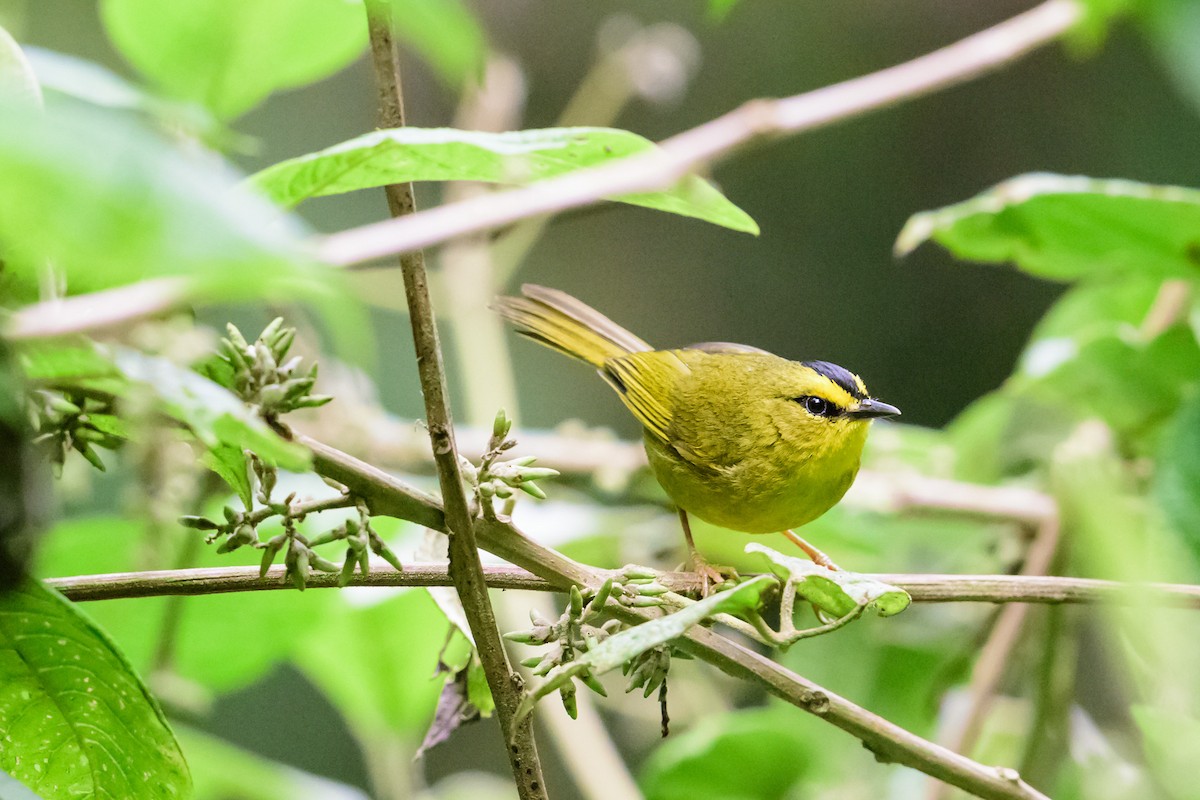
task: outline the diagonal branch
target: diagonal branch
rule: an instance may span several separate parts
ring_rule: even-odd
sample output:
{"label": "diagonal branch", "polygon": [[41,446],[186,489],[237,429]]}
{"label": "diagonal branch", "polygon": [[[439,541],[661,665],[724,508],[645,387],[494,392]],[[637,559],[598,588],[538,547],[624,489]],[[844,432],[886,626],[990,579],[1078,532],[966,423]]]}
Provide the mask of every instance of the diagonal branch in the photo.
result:
{"label": "diagonal branch", "polygon": [[[423,253],[410,249],[400,260],[426,412],[427,426],[444,504],[445,521],[449,530],[449,573],[460,599],[493,697],[516,786],[521,800],[538,800],[548,797],[533,733],[531,718],[518,722],[515,713],[522,697],[522,680],[512,669],[499,634],[476,544],[475,523],[462,482],[448,398],[445,370],[430,299]],[[383,127],[394,128],[405,125],[398,53],[392,37],[392,5],[390,0],[366,0],[372,57],[378,87],[380,118]],[[393,218],[411,217],[415,209],[411,184],[385,186],[389,207]]]}
{"label": "diagonal branch", "polygon": [[[1044,800],[1044,796],[1024,783],[1013,769],[988,767],[917,736],[828,691],[767,658],[705,628],[696,627],[675,644],[733,677],[758,683],[762,688],[854,735],[881,760],[910,766],[980,797],[1001,800]],[[505,519],[478,519],[474,530],[481,547],[559,587],[566,588],[573,584],[595,592],[608,576],[532,541]],[[297,435],[295,439],[313,451],[315,471],[344,485],[367,502],[374,514],[403,516],[413,506],[413,492],[403,482],[322,443]],[[657,610],[614,608],[613,615],[633,625],[655,618]]]}
{"label": "diagonal branch", "polygon": [[989,73],[1060,37],[1082,16],[1078,0],[1048,0],[1033,9],[951,45],[902,64],[838,84],[780,100],[757,100],[665,141],[655,150],[528,186],[445,205],[403,218],[367,225],[327,236],[317,244],[317,256],[330,263],[344,267],[430,246],[464,235],[491,230],[537,215],[562,212],[610,197],[667,189],[679,179],[752,142],[812,130],[938,91]]}

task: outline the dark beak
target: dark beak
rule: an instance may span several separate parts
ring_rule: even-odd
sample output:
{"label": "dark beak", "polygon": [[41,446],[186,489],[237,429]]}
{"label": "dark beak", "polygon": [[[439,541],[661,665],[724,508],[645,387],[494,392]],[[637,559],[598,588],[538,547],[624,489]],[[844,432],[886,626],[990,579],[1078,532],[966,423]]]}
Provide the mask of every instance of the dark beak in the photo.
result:
{"label": "dark beak", "polygon": [[853,418],[884,418],[902,415],[900,410],[896,407],[878,400],[868,398],[861,401],[855,406],[848,409],[847,414]]}

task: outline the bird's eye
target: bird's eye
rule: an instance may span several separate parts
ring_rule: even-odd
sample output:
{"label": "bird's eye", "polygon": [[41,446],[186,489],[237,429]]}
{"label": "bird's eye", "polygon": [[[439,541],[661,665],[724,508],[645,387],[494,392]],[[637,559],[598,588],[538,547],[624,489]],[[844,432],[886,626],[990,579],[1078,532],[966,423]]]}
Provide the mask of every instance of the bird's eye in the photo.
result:
{"label": "bird's eye", "polygon": [[837,413],[837,407],[832,403],[818,396],[804,396],[796,399],[805,409],[809,413],[815,416],[823,417],[832,416]]}

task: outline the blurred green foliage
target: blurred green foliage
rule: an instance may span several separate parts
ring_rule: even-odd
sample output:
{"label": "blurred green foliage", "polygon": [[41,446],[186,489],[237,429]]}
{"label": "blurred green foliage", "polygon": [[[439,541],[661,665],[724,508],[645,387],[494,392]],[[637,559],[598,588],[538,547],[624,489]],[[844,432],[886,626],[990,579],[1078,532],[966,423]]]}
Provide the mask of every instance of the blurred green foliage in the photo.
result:
{"label": "blurred green foliage", "polygon": [[[590,300],[682,342],[732,332],[771,346],[849,354],[884,395],[929,424],[977,397],[945,430],[877,425],[866,462],[887,483],[925,477],[1023,485],[1052,493],[1062,508],[1061,572],[1122,580],[1200,581],[1200,192],[1200,174],[1173,142],[1194,142],[1196,119],[1165,113],[1161,87],[1148,89],[1126,30],[1137,29],[1185,97],[1200,105],[1200,10],[1188,0],[1095,1],[1078,42],[1099,61],[1026,67],[1062,84],[1031,93],[1030,72],[1008,85],[1002,75],[950,99],[743,156],[721,170],[722,186],[749,214],[697,177],[678,195],[642,203],[746,231],[764,226],[758,241],[660,216],[584,212],[551,229],[523,269],[534,279],[591,287]],[[123,77],[94,62],[96,30],[81,38],[61,19],[50,50],[23,51],[0,35],[0,241],[2,306],[13,311],[35,302],[170,276],[184,279],[189,298],[223,321],[230,302],[309,303],[323,313],[306,346],[318,350],[329,333],[350,358],[370,321],[374,339],[398,350],[395,318],[366,319],[341,277],[307,258],[309,226],[252,194],[215,148],[248,145],[229,125],[264,133],[257,182],[286,207],[308,197],[399,180],[512,180],[533,177],[529,156],[495,144],[538,135],[564,147],[584,133],[438,134],[381,154],[397,137],[373,134],[370,82],[359,65],[325,88],[348,105],[333,112],[295,94],[305,125],[290,125],[258,107],[273,94],[323,81],[360,57],[366,35],[362,5],[338,0],[198,0],[177,4],[107,0],[98,7],[111,48],[137,72]],[[499,741],[457,751],[469,727],[424,757],[427,767],[409,767],[450,674],[470,664],[470,645],[427,592],[288,591],[107,601],[87,609],[130,660],[126,666],[94,626],[44,590],[3,596],[5,625],[24,625],[35,611],[73,642],[89,644],[88,675],[141,693],[140,672],[176,717],[219,719],[222,705],[281,680],[285,698],[316,690],[338,711],[364,755],[376,796],[505,796],[505,781],[479,788],[462,771],[484,756],[502,766]],[[1032,610],[971,755],[990,763],[1017,764],[1055,798],[1193,798],[1199,652],[1192,613],[1152,608],[1136,596],[1128,608]],[[307,462],[169,346],[173,328],[101,352],[82,339],[16,346],[14,362],[32,385],[115,397],[131,435],[121,455],[105,460],[125,487],[122,498],[68,457],[58,495],[67,513],[45,536],[33,571],[40,577],[150,568],[258,564],[258,553],[196,551],[200,533],[161,524],[181,512],[219,513],[227,492],[166,455],[187,439],[210,448],[243,501],[251,499],[244,449],[302,471]],[[605,721],[648,798],[923,797],[917,773],[877,766],[854,740],[781,703],[696,677],[702,668],[686,664],[671,673],[673,735],[656,748],[657,709],[613,697]],[[703,9],[671,4],[653,13],[688,21],[709,57],[692,105],[671,109],[680,93],[646,87],[621,122],[658,137],[757,94],[776,94],[878,66],[869,53],[897,59],[986,23],[979,9],[939,10],[926,31],[908,7],[780,9],[713,0]],[[993,616],[987,607],[927,604],[888,621],[868,618],[778,656],[788,666],[920,735],[946,739],[969,712],[968,680]],[[454,93],[480,81],[489,51],[514,49],[531,80],[529,129],[546,127],[580,79],[602,9],[572,9],[576,31],[560,30],[563,14],[433,0],[396,0],[400,38],[420,58],[406,83],[421,123],[447,119]],[[1005,572],[1020,568],[1028,532],[1019,524],[930,510],[910,514],[863,495],[806,528],[805,535],[859,571]],[[681,560],[674,518],[638,476],[620,483],[583,480],[542,509],[519,509],[530,529],[586,532],[561,549],[604,568],[635,561],[672,567]],[[201,798],[318,797],[337,789],[297,770],[185,728],[179,734]],[[579,372],[517,357],[525,415],[547,427],[566,416],[600,417]],[[56,763],[53,779],[16,768],[37,735],[73,736],[70,714],[25,732],[10,727],[17,691],[0,692],[0,733],[24,737],[25,750],[0,747],[0,766],[50,799],[85,777],[78,764]],[[967,271],[925,247],[905,276],[874,277],[885,243],[913,209],[954,202],[911,218],[898,249],[936,241],[957,259],[1014,265],[1022,274],[1069,284],[1027,335],[1054,291],[1002,272]],[[156,741],[161,782],[185,785],[173,737],[148,697],[97,724],[136,751],[139,739]],[[332,414],[385,419],[365,383],[378,382],[394,411],[415,409],[415,381],[388,366],[341,383]],[[762,566],[744,547],[766,540],[695,525],[701,551],[749,572]],[[588,129],[590,149],[568,167],[588,166],[647,145],[634,133]],[[631,70],[669,82],[687,71],[664,37]],[[1078,74],[1096,72],[1116,96],[1100,113],[1071,96]],[[320,228],[342,226],[361,209],[350,196],[305,206]],[[468,339],[452,356],[464,384],[472,380],[475,345],[510,370],[503,344]],[[965,202],[953,201],[1027,168],[1090,171],[1093,165],[1148,182],[1034,173],[1011,178]],[[473,278],[445,254],[440,298],[449,310]],[[79,687],[36,678],[7,684],[51,703]],[[319,708],[287,707],[289,724],[339,734]],[[19,631],[0,652],[3,669],[34,665],[53,652],[21,653]],[[377,522],[392,545],[416,550],[411,526]],[[603,29],[601,53],[618,52],[621,31],[638,25],[617,19]],[[550,774],[557,795],[573,780],[556,760]],[[30,107],[34,74],[48,99],[44,113]],[[337,511],[306,520],[304,531],[326,531]],[[1011,375],[997,387],[1018,342],[1028,339]],[[483,146],[471,159],[452,146],[468,139]],[[156,412],[186,427],[165,434]],[[415,155],[427,160],[414,172],[396,171]],[[481,309],[446,313],[452,327]],[[916,142],[896,158],[892,140]]]}

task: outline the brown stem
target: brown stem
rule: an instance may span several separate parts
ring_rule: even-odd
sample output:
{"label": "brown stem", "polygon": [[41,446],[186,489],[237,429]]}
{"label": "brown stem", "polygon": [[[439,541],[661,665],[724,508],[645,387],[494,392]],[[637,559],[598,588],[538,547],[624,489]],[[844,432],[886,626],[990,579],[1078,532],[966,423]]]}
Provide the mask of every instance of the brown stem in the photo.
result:
{"label": "brown stem", "polygon": [[[426,412],[427,425],[444,504],[445,520],[450,531],[449,572],[463,606],[495,703],[518,793],[523,800],[548,797],[532,728],[532,720],[527,717],[518,724],[514,715],[522,696],[521,680],[511,668],[497,627],[476,543],[474,518],[461,479],[441,350],[430,300],[423,254],[418,250],[409,250],[400,260]],[[377,81],[381,126],[396,129],[405,125],[398,51],[392,37],[391,3],[387,0],[366,0],[373,63]],[[393,219],[411,215],[415,209],[411,184],[397,184],[384,187]]]}
{"label": "brown stem", "polygon": [[[905,764],[981,797],[1028,800],[1045,797],[1022,781],[1014,770],[987,767],[917,736],[828,691],[759,654],[702,627],[694,627],[675,644],[733,677],[755,682],[773,694],[858,737],[881,760]],[[505,519],[484,519],[477,522],[476,532],[479,543],[494,554],[532,572],[555,586],[568,587],[573,584],[595,592],[608,576],[533,542]],[[374,513],[387,515],[411,507],[413,493],[403,482],[323,444],[298,436],[297,440],[313,450],[315,470],[348,487],[355,494],[366,499]],[[612,613],[632,625],[655,618],[657,611],[620,607]]]}

